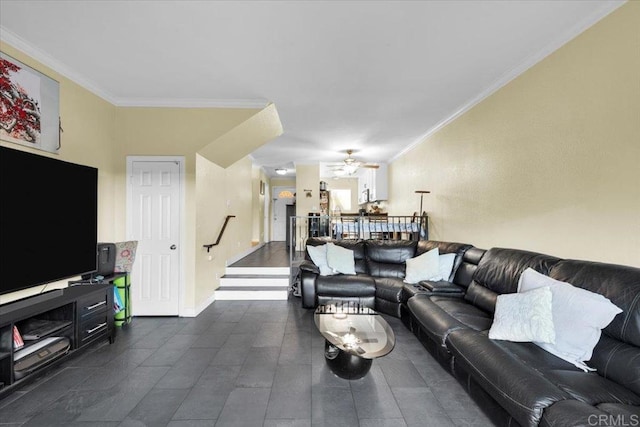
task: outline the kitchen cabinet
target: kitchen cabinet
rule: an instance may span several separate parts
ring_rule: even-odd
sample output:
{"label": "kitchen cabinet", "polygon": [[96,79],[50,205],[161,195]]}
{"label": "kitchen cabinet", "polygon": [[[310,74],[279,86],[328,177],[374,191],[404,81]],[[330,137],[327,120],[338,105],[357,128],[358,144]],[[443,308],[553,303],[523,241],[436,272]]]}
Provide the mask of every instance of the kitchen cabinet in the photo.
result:
{"label": "kitchen cabinet", "polygon": [[388,199],[388,179],[387,164],[380,164],[378,169],[370,168],[361,168],[358,172],[358,186],[360,198],[359,201],[360,205],[367,202],[362,196],[368,192],[368,202],[374,202],[380,201]]}

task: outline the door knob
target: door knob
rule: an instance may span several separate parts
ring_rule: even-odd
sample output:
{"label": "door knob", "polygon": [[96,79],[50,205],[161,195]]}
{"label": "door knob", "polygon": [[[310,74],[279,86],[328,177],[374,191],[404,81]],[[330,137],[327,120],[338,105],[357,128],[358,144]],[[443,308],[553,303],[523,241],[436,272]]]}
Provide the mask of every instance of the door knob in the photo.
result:
{"label": "door knob", "polygon": [[170,248],[171,250],[175,250],[177,248],[175,244],[171,245]]}

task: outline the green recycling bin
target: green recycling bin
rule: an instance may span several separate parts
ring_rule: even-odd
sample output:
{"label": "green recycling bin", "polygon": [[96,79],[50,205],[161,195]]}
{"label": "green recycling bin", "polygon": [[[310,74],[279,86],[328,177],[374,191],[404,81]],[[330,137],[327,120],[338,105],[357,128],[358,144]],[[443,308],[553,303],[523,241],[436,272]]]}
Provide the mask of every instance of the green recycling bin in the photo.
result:
{"label": "green recycling bin", "polygon": [[115,324],[118,328],[127,325],[131,322],[132,315],[131,309],[130,286],[130,275],[126,273],[114,280],[113,283],[116,291],[123,306],[122,310],[114,314]]}

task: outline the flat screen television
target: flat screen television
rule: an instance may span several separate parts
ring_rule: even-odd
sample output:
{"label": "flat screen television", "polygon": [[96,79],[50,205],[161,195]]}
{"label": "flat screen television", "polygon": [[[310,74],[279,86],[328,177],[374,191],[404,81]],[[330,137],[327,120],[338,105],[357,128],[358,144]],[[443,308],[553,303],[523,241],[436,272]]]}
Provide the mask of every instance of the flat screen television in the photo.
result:
{"label": "flat screen television", "polygon": [[96,270],[98,173],[96,168],[81,165],[0,146],[0,294],[7,293],[91,272]]}

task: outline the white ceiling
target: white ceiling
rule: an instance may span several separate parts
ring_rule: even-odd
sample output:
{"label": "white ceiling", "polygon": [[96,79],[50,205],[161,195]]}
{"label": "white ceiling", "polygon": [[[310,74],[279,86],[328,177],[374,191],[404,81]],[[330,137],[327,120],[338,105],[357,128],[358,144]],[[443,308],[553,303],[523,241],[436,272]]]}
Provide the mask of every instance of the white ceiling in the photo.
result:
{"label": "white ceiling", "polygon": [[345,149],[355,149],[354,158],[368,162],[388,161],[513,78],[623,3],[619,1],[570,0],[488,1],[80,1],[0,1],[0,38],[117,105],[156,106],[222,106],[255,107],[275,102],[285,133],[251,154],[255,162],[271,173],[274,167],[293,168],[295,163],[334,162],[346,158]]}

